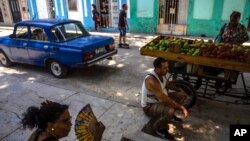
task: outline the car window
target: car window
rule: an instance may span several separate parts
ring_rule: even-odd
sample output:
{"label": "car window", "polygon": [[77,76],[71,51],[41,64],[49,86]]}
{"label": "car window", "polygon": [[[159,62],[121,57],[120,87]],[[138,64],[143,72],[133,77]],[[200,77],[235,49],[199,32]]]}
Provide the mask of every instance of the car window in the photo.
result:
{"label": "car window", "polygon": [[28,27],[26,26],[18,26],[16,29],[16,38],[21,39],[28,39]]}
{"label": "car window", "polygon": [[80,22],[76,22],[72,23],[69,23],[58,25],[52,28],[51,33],[52,31],[53,39],[54,41],[59,42],[67,41],[73,39],[81,37],[88,36],[90,35],[84,28]]}
{"label": "car window", "polygon": [[30,26],[32,27],[30,27],[31,33],[31,40],[47,41],[48,41],[48,38],[45,31],[43,31],[45,30],[39,27]]}

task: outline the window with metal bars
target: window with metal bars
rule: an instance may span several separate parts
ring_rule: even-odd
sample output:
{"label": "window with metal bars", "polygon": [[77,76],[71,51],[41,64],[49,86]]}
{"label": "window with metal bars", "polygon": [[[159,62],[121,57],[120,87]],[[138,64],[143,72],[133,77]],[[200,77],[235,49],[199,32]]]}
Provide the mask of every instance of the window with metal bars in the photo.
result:
{"label": "window with metal bars", "polygon": [[179,4],[179,0],[160,0],[159,13],[159,17],[164,19],[164,24],[177,24],[178,22],[178,14],[179,8],[178,10]]}

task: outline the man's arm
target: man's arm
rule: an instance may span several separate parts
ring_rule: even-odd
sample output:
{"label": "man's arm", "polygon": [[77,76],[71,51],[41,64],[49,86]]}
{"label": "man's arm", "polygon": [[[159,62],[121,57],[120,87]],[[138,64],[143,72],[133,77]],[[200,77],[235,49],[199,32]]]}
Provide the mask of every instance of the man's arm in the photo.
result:
{"label": "man's arm", "polygon": [[152,91],[160,102],[163,102],[168,104],[174,108],[182,111],[185,117],[189,116],[188,115],[188,112],[184,106],[179,104],[172,99],[163,92],[161,87],[159,83],[153,76],[149,76],[145,81],[146,88]]}
{"label": "man's arm", "polygon": [[174,108],[177,109],[182,110],[182,106],[181,108],[182,105],[179,104],[172,99],[163,92],[161,87],[159,83],[156,79],[151,76],[149,77],[145,80],[146,84],[146,88],[152,91],[155,95],[159,101],[164,102],[168,104]]}
{"label": "man's arm", "polygon": [[126,17],[123,17],[124,22],[127,28],[128,28],[127,19]]}
{"label": "man's arm", "polygon": [[127,21],[127,15],[124,11],[123,16],[123,18],[125,25],[127,28],[128,29],[129,29]]}

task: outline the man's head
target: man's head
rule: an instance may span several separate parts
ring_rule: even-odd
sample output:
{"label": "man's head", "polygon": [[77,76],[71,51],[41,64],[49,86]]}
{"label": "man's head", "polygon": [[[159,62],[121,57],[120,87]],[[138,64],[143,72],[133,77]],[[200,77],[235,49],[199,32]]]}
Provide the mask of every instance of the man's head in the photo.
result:
{"label": "man's head", "polygon": [[123,10],[127,10],[128,9],[127,4],[123,4],[122,7]]}
{"label": "man's head", "polygon": [[239,22],[241,15],[241,13],[237,11],[233,11],[230,16],[230,24],[235,25],[237,25]]}
{"label": "man's head", "polygon": [[35,29],[33,32],[33,34],[36,35],[36,40],[43,40],[43,30],[39,28]]}
{"label": "man's head", "polygon": [[161,57],[159,57],[155,59],[153,63],[155,70],[155,72],[159,75],[166,75],[169,69],[168,68],[168,61],[165,59]]}
{"label": "man's head", "polygon": [[93,9],[96,9],[96,5],[94,4],[92,4]]}

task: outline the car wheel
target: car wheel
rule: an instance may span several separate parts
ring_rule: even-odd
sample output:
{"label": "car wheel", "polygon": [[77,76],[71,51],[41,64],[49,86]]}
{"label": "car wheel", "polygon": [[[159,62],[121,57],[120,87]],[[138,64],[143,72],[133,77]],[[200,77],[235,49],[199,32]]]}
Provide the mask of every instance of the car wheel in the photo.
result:
{"label": "car wheel", "polygon": [[48,66],[50,70],[50,71],[54,77],[59,78],[63,78],[67,75],[68,71],[67,67],[66,67],[60,63],[56,61],[53,60],[49,62],[49,66]]}
{"label": "car wheel", "polygon": [[12,64],[12,63],[9,59],[5,54],[5,52],[4,54],[1,50],[0,52],[0,62],[2,66],[6,67],[10,67]]}

